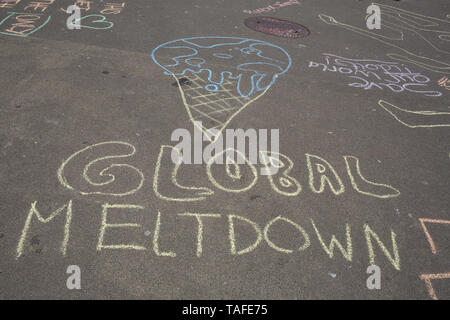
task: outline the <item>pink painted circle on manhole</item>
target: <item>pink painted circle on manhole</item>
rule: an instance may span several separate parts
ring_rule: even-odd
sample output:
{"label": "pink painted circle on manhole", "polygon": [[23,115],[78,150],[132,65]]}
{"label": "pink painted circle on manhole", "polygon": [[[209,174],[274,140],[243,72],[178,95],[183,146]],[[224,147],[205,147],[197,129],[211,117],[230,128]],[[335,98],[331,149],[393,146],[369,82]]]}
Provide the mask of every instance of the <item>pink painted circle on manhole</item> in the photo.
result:
{"label": "pink painted circle on manhole", "polygon": [[286,38],[300,38],[304,37],[309,36],[310,32],[308,28],[297,23],[270,17],[252,17],[245,19],[244,23],[247,27],[256,31],[264,33],[269,35],[273,35]]}

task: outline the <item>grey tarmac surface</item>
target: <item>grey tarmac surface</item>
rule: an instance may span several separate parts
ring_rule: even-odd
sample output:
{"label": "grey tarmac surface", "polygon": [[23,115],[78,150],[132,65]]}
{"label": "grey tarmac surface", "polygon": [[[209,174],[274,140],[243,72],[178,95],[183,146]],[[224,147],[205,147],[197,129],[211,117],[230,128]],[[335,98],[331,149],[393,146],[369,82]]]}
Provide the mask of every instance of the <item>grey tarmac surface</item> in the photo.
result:
{"label": "grey tarmac surface", "polygon": [[[260,14],[243,12],[273,6],[276,1],[162,0],[127,2],[121,13],[94,16],[81,20],[85,27],[80,30],[66,29],[67,14],[61,11],[73,2],[56,0],[37,18],[48,23],[25,38],[13,33],[10,12],[41,13],[28,6],[31,1],[23,0],[11,8],[0,8],[0,99],[0,299],[422,299],[450,299],[450,173],[450,91],[437,82],[450,74],[450,4],[448,0],[428,0],[379,1],[379,3],[441,20],[439,27],[423,21],[421,29],[434,28],[442,33],[403,31],[407,38],[392,47],[384,37],[382,42],[345,28],[323,22],[320,13],[368,32],[364,18],[370,1],[340,0],[304,0]],[[280,151],[294,163],[287,176],[275,175],[273,188],[268,177],[258,174],[256,184],[248,167],[242,166],[241,176],[232,181],[220,165],[213,174],[217,181],[233,189],[249,187],[243,192],[229,192],[213,184],[208,177],[206,165],[181,165],[177,178],[181,185],[207,188],[213,192],[198,201],[168,201],[165,197],[198,197],[198,191],[177,188],[170,177],[174,165],[163,156],[157,180],[159,193],[155,192],[155,170],[162,145],[176,145],[170,138],[177,127],[194,131],[175,80],[152,60],[151,53],[159,45],[177,39],[206,36],[247,38],[265,41],[285,50],[293,61],[289,70],[280,76],[265,94],[250,104],[228,123],[227,128],[280,129]],[[408,86],[417,91],[441,92],[440,97],[409,91],[395,92],[384,85],[367,89],[349,84],[362,81],[335,70],[326,71],[310,62],[325,63],[324,53],[355,59],[403,63],[424,85]],[[296,22],[311,30],[307,38],[287,39],[255,31],[244,26],[244,19],[261,15]],[[262,240],[253,251],[233,255],[230,234],[230,215],[247,218],[259,227]],[[234,217],[234,244],[237,252],[249,247],[259,238],[253,224]],[[317,190],[325,164],[313,157],[310,170],[306,155],[318,155],[333,167],[346,190],[336,196],[326,182],[323,192]],[[355,174],[357,187],[353,186],[343,156],[357,156],[363,178],[392,188],[367,184]],[[104,228],[104,245],[132,245],[136,247],[98,248],[105,205],[124,205],[108,210],[107,224],[137,224]],[[381,290],[368,290],[366,269],[373,261],[381,270]],[[81,268],[81,290],[68,290],[66,268],[72,264]],[[382,13],[381,28],[373,33],[398,39],[400,33],[387,27],[392,15]],[[400,113],[400,122],[377,103],[381,99],[410,112]],[[197,251],[199,227],[196,217],[181,213],[214,214],[219,216],[202,218],[202,252]],[[81,15],[101,14],[108,1],[93,0],[90,10]],[[65,209],[46,224],[44,218],[70,202],[72,215],[69,221]],[[333,235],[342,245],[346,257],[336,245],[330,258],[330,241]],[[295,179],[301,186],[301,193],[290,197],[275,190],[296,191]],[[438,274],[441,279],[430,280],[433,292],[420,275]],[[399,190],[392,198],[373,197],[380,190],[391,193]],[[82,176],[85,166],[97,159],[89,169],[90,184]],[[63,183],[58,178],[58,170],[67,158]],[[34,202],[42,221],[35,215],[26,223]],[[296,224],[277,219],[264,234],[265,226],[279,215]],[[409,56],[409,60],[401,62],[386,54]],[[114,166],[102,176],[101,171],[114,163],[129,166]],[[428,238],[420,219],[439,220],[425,223]],[[346,238],[347,228],[351,239],[351,255]],[[162,53],[158,60],[171,57]],[[118,196],[97,193],[128,194]]]}

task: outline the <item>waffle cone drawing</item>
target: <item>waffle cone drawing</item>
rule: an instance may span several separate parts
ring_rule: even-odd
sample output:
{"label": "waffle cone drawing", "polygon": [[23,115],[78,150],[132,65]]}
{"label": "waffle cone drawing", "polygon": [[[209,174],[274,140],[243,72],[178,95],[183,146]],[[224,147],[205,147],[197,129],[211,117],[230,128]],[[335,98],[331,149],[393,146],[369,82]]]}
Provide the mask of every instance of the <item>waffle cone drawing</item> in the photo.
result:
{"label": "waffle cone drawing", "polygon": [[177,81],[181,96],[187,112],[192,123],[197,126],[210,140],[214,141],[217,135],[219,135],[227,125],[240,111],[266,93],[268,88],[255,97],[242,97],[233,93],[233,89],[236,85],[227,79],[223,84],[217,85],[218,89],[214,92],[207,91],[204,87],[208,84],[207,79],[202,79],[200,75],[196,74],[191,74],[188,76],[174,76]]}
{"label": "waffle cone drawing", "polygon": [[182,100],[190,120],[195,125],[212,141],[223,131],[234,117],[247,106],[261,97],[266,93],[280,75],[286,72],[291,67],[291,59],[287,52],[277,46],[263,41],[243,38],[227,37],[199,37],[174,40],[158,46],[152,53],[152,57],[156,64],[165,70],[164,74],[173,76],[177,83]]}

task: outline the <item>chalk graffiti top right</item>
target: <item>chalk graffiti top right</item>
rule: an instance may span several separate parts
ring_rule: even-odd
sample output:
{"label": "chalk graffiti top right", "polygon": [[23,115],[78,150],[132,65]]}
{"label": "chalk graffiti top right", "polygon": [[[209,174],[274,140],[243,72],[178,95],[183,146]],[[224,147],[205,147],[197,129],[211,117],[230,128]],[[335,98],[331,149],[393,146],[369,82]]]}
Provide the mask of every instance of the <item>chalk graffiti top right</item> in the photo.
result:
{"label": "chalk graffiti top right", "polygon": [[[324,23],[351,31],[382,43],[401,51],[403,53],[387,53],[387,56],[395,60],[410,63],[431,71],[444,74],[450,74],[450,21],[427,16],[386,5],[373,3],[381,8],[381,33],[376,33],[338,21],[336,18],[323,14],[319,14],[319,17]],[[383,29],[389,29],[388,32],[395,35],[387,35],[383,34]],[[418,44],[422,44],[421,48],[421,52],[417,52]],[[439,59],[435,58],[439,55]]]}

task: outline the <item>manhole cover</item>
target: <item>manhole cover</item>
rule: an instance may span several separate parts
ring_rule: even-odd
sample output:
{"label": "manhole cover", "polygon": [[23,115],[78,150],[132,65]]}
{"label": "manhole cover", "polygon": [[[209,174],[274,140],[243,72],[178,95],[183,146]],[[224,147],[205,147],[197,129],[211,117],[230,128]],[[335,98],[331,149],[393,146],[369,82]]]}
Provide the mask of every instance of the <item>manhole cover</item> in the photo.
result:
{"label": "manhole cover", "polygon": [[289,38],[300,38],[308,36],[310,32],[307,27],[301,25],[293,22],[288,21],[270,17],[250,17],[245,20],[244,23],[247,27],[256,31],[271,35],[275,35],[280,37]]}

